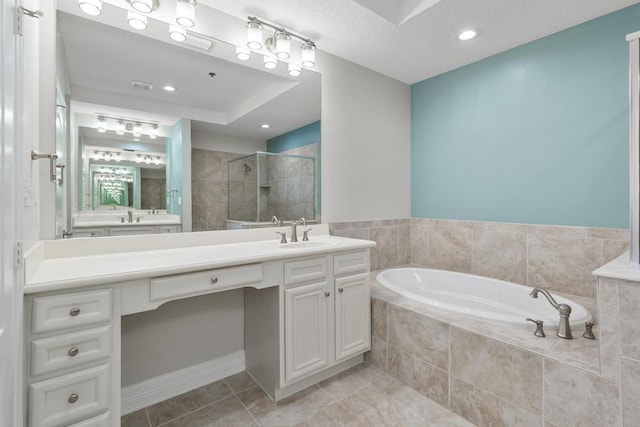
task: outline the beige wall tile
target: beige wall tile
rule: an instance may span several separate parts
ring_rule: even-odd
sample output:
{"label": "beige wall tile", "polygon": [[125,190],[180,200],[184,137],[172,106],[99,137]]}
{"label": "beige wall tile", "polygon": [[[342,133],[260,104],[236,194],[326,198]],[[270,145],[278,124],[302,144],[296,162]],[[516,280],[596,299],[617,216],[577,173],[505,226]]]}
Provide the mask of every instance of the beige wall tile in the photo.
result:
{"label": "beige wall tile", "polygon": [[522,233],[508,233],[486,230],[474,230],[473,236],[472,257],[472,266],[471,273],[479,275],[499,279],[522,284],[526,283],[527,257],[526,234]]}
{"label": "beige wall tile", "polygon": [[619,281],[618,291],[619,301],[620,347],[622,355],[633,359],[640,360],[640,322],[638,322],[640,309],[640,284],[623,281]]}
{"label": "beige wall tile", "polygon": [[411,223],[411,218],[402,218],[400,219],[395,219],[394,221],[394,225],[410,225]]}
{"label": "beige wall tile", "polygon": [[429,252],[428,266],[436,268],[461,272],[471,272],[471,260],[472,230],[464,228],[429,228]]}
{"label": "beige wall tile", "polygon": [[551,236],[529,235],[528,248],[528,286],[546,287],[556,291],[594,298],[596,294],[596,282],[591,272],[600,266],[601,244],[599,240],[591,239],[579,239]]}
{"label": "beige wall tile", "polygon": [[386,342],[387,340],[387,302],[373,298],[371,304],[371,320],[372,336]]}
{"label": "beige wall tile", "polygon": [[640,361],[630,359],[622,357],[621,362],[621,368],[622,372],[621,379],[622,405],[623,425],[626,427],[637,426],[640,422]]}
{"label": "beige wall tile", "polygon": [[406,265],[411,263],[411,225],[401,225],[397,227],[398,229],[398,265]]}
{"label": "beige wall tile", "polygon": [[449,348],[449,325],[404,308],[391,304],[388,310],[388,341],[390,345],[432,364],[444,370],[448,370]]}
{"label": "beige wall tile", "polygon": [[529,352],[521,350],[486,337],[457,328],[451,327],[451,375],[499,397],[504,400],[535,414],[542,414],[542,358]]}
{"label": "beige wall tile", "polygon": [[535,233],[537,225],[529,224],[508,223],[498,222],[482,222],[482,229],[488,230],[492,230],[501,232],[516,233]]}
{"label": "beige wall tile", "polygon": [[411,232],[410,240],[411,250],[411,263],[424,266],[427,266],[429,262],[429,227],[421,225],[411,225]]}
{"label": "beige wall tile", "polygon": [[584,227],[564,226],[547,225],[536,225],[536,234],[540,235],[555,236],[559,237],[576,238],[587,238],[587,229]]}
{"label": "beige wall tile", "polygon": [[620,426],[620,411],[618,387],[615,383],[595,374],[561,363],[545,358],[544,365],[544,396],[545,420],[560,426],[566,426],[569,419],[575,426]]}
{"label": "beige wall tile", "polygon": [[365,362],[370,364],[384,371],[387,371],[388,365],[388,344],[385,342],[374,337],[372,337],[372,347],[370,351],[365,354]]}
{"label": "beige wall tile", "polygon": [[376,247],[371,249],[371,269],[374,270],[383,269],[398,266],[398,231],[397,227],[382,227],[380,228],[372,228],[370,231],[370,238],[376,242]]}
{"label": "beige wall tile", "polygon": [[[370,234],[369,229],[342,229],[332,230],[329,234],[336,236],[359,239],[370,240]],[[310,237],[312,234],[310,232]]]}
{"label": "beige wall tile", "polygon": [[389,352],[388,373],[399,381],[444,406],[448,407],[448,382],[449,378],[447,372],[390,345]]}
{"label": "beige wall tile", "polygon": [[615,381],[618,377],[619,369],[619,332],[618,286],[617,280],[600,277],[598,280],[598,333],[597,337],[600,345],[601,371],[602,375]]}
{"label": "beige wall tile", "polygon": [[606,264],[629,250],[629,241],[613,240],[602,240],[602,265]]}
{"label": "beige wall tile", "polygon": [[533,414],[522,408],[505,401],[494,395],[486,392],[468,383],[464,382],[452,377],[450,383],[450,394],[451,398],[450,407],[452,411],[479,426],[503,427],[526,426],[539,426],[543,423],[541,414]]}
{"label": "beige wall tile", "polygon": [[629,241],[629,229],[601,228],[587,228],[587,237],[592,238],[610,240],[616,240]]}
{"label": "beige wall tile", "polygon": [[411,224],[414,225],[418,225],[427,227],[430,226],[435,226],[435,220],[430,218],[411,218]]}

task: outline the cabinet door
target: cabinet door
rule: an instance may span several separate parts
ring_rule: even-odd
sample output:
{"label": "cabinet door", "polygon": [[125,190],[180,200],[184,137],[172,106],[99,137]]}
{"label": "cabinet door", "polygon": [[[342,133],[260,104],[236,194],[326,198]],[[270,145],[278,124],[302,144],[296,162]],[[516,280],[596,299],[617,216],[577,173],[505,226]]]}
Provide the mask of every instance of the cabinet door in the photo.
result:
{"label": "cabinet door", "polygon": [[285,309],[285,381],[288,383],[325,367],[328,363],[327,328],[329,300],[331,296],[328,290],[328,285],[327,281],[284,289]]}
{"label": "cabinet door", "polygon": [[336,332],[336,361],[342,360],[370,349],[371,338],[370,323],[370,294],[368,280],[370,274],[365,273],[356,275],[335,279],[336,296],[335,300]]}

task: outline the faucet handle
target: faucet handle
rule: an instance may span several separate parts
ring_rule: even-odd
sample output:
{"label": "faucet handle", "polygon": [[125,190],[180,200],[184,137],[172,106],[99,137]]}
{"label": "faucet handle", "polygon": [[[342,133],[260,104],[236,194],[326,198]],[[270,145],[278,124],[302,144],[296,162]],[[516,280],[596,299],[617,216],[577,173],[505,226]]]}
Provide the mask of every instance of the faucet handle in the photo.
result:
{"label": "faucet handle", "polygon": [[530,321],[536,324],[536,329],[534,333],[535,337],[546,337],[546,336],[543,329],[543,321],[541,320],[535,320],[530,318],[526,318],[527,321]]}
{"label": "faucet handle", "polygon": [[312,228],[308,228],[308,229],[303,230],[303,236],[302,241],[308,241],[308,232],[312,230]]}
{"label": "faucet handle", "polygon": [[121,221],[119,222],[124,223],[125,223],[125,217],[123,216],[118,216],[118,219],[119,217]]}
{"label": "faucet handle", "polygon": [[597,322],[593,321],[595,322],[585,322],[585,332],[583,333],[583,337],[587,339],[595,340],[596,338],[592,330],[593,326],[597,325]]}
{"label": "faucet handle", "polygon": [[286,236],[286,232],[276,232],[276,234],[280,234],[281,235],[281,239],[280,243],[282,244],[286,244],[287,243]]}

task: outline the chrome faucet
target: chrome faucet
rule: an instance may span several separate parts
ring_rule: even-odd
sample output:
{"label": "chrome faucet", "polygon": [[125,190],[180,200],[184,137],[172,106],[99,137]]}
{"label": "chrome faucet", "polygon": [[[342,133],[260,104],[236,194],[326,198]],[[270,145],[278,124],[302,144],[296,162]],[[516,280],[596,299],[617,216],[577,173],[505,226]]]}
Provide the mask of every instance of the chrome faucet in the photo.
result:
{"label": "chrome faucet", "polygon": [[283,222],[282,220],[277,218],[278,217],[274,215],[272,218],[271,222],[280,226],[284,223]]}
{"label": "chrome faucet", "polygon": [[541,288],[536,287],[531,291],[530,296],[534,298],[538,298],[538,293],[542,293],[547,299],[552,306],[559,312],[560,318],[558,328],[556,334],[558,337],[566,339],[572,339],[571,329],[570,328],[569,317],[572,310],[570,306],[562,303],[560,304],[555,300],[548,290]]}
{"label": "chrome faucet", "polygon": [[292,228],[292,232],[290,242],[296,242],[298,241],[297,236],[297,225],[301,223],[302,223],[305,228],[306,226],[306,222],[305,218],[300,218],[299,220],[295,220],[291,222]]}
{"label": "chrome faucet", "polygon": [[128,222],[131,223],[133,222],[133,212],[132,210],[128,210],[127,215],[128,213]]}

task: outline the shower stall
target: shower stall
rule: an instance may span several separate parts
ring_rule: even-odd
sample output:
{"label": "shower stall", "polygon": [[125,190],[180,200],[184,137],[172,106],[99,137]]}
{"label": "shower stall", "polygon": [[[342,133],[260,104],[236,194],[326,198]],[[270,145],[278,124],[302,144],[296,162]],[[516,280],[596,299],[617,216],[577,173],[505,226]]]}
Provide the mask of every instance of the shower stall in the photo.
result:
{"label": "shower stall", "polygon": [[315,158],[303,156],[262,152],[258,152],[232,160],[228,162],[228,219],[232,221],[255,223],[270,223],[273,216],[286,221],[303,217],[311,220],[316,219],[317,179]]}

